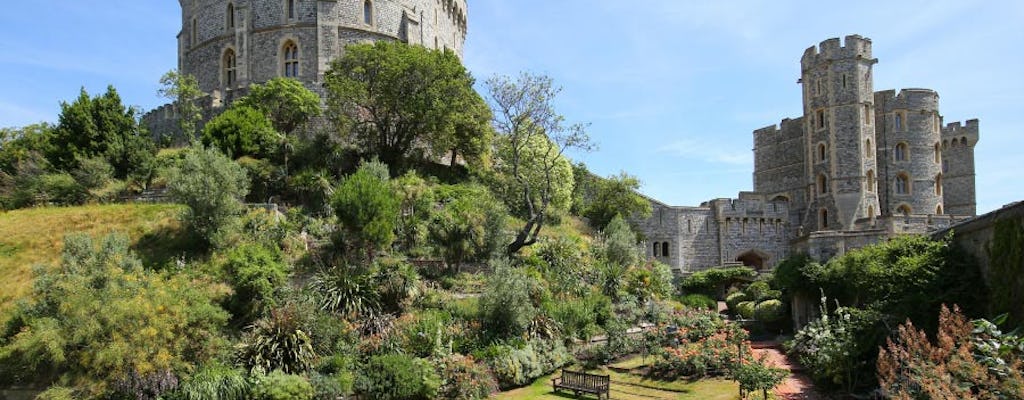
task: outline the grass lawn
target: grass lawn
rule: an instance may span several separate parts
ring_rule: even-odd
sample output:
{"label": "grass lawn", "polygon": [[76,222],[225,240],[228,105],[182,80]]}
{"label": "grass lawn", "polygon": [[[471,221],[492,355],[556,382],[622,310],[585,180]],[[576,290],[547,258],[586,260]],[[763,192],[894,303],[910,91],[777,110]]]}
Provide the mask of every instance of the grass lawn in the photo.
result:
{"label": "grass lawn", "polygon": [[[653,380],[634,375],[621,373],[606,369],[600,369],[587,372],[611,376],[611,399],[632,399],[715,400],[738,400],[738,384],[732,381],[720,379],[707,379],[693,382],[682,380],[670,382]],[[551,382],[552,375],[537,379],[532,385],[522,388],[500,393],[492,398],[499,399],[557,399],[576,398],[570,393],[563,392],[553,393]]]}
{"label": "grass lawn", "polygon": [[188,249],[177,218],[183,210],[182,206],[162,204],[129,204],[124,205],[97,205],[77,207],[53,207],[26,209],[0,213],[0,282],[0,320],[16,300],[27,294],[31,288],[32,268],[36,265],[55,265],[61,254],[64,236],[70,233],[81,232],[98,237],[115,231],[128,235],[137,254],[149,265],[159,265]]}

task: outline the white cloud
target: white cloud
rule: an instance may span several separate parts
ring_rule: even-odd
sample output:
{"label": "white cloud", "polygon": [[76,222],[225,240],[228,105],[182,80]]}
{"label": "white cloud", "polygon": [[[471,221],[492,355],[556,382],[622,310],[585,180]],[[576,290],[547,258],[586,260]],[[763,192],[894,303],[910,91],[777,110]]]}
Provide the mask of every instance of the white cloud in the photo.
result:
{"label": "white cloud", "polygon": [[736,147],[721,143],[714,143],[701,139],[681,139],[660,147],[657,151],[660,153],[667,153],[678,157],[718,164],[751,166],[753,162],[751,151],[747,150],[742,150],[728,151],[723,149],[735,149]]}

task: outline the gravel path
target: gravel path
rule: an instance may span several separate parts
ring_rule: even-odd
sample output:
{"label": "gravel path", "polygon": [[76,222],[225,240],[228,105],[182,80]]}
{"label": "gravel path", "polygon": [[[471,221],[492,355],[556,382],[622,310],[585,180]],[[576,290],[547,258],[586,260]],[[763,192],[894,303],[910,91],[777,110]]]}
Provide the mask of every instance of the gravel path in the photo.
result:
{"label": "gravel path", "polygon": [[783,368],[788,370],[792,373],[781,385],[775,388],[774,392],[777,398],[789,400],[822,400],[827,398],[816,391],[809,377],[802,372],[802,367],[793,362],[791,362],[782,350],[781,344],[776,342],[755,342],[753,344],[755,357],[759,357],[763,354],[767,356],[765,361],[779,368]]}

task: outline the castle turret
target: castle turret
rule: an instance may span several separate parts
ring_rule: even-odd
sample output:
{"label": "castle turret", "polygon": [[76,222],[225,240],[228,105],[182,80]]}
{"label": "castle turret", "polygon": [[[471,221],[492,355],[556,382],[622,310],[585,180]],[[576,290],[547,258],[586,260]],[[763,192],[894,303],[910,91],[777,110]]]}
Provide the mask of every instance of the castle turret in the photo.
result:
{"label": "castle turret", "polygon": [[879,209],[875,178],[877,169],[874,156],[876,143],[873,124],[874,103],[872,69],[877,60],[872,57],[870,40],[857,35],[846,36],[844,44],[837,38],[826,40],[818,46],[807,49],[801,61],[803,91],[806,164],[806,184],[809,202],[805,219],[808,230],[840,230],[852,228],[858,219],[874,217]]}
{"label": "castle turret", "polygon": [[975,165],[974,150],[979,138],[979,123],[977,119],[967,120],[966,124],[952,123],[943,128],[941,133],[942,143],[942,181],[943,199],[946,214],[962,216],[976,216]]}
{"label": "castle turret", "polygon": [[935,91],[924,89],[904,89],[897,94],[892,90],[878,92],[875,96],[877,117],[878,157],[881,166],[880,195],[884,215],[944,214],[942,174],[941,167],[942,158],[940,137],[941,123],[938,107],[939,96]]}

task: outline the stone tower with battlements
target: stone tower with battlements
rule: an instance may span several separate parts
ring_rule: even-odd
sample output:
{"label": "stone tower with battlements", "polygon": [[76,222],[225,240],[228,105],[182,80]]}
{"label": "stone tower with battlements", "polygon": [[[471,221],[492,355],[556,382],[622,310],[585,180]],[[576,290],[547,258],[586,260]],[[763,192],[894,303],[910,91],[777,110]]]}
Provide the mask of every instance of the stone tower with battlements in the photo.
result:
{"label": "stone tower with battlements", "polygon": [[754,131],[754,192],[741,192],[738,199],[716,199],[695,207],[674,207],[652,200],[654,216],[638,224],[648,240],[648,255],[686,273],[724,265],[742,264],[768,270],[793,252],[804,252],[821,261],[855,248],[866,246],[894,235],[932,232],[976,215],[974,148],[979,139],[978,120],[943,125],[937,92],[927,89],[914,89],[874,91],[873,76],[877,60],[872,55],[872,40],[856,35],[826,40],[806,50],[801,59],[800,82],[803,94],[803,115]]}

